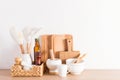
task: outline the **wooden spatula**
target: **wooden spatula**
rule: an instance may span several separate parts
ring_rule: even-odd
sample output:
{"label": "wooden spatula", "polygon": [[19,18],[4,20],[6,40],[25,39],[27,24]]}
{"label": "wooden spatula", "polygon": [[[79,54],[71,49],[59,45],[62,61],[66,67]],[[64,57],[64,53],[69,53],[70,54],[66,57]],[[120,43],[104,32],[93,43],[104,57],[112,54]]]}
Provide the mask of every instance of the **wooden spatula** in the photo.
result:
{"label": "wooden spatula", "polygon": [[76,61],[74,61],[74,63],[78,63],[81,62],[86,55],[87,54],[83,54],[82,57],[80,54]]}

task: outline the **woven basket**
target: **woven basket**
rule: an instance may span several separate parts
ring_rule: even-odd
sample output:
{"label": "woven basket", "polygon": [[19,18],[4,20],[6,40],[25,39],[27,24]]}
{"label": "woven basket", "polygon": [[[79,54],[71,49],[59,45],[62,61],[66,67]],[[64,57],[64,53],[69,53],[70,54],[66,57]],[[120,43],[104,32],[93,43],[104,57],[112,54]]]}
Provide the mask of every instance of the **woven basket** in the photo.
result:
{"label": "woven basket", "polygon": [[11,76],[16,77],[38,77],[43,76],[43,63],[40,65],[33,65],[33,67],[29,70],[23,70],[23,66],[21,65],[13,65],[11,69]]}

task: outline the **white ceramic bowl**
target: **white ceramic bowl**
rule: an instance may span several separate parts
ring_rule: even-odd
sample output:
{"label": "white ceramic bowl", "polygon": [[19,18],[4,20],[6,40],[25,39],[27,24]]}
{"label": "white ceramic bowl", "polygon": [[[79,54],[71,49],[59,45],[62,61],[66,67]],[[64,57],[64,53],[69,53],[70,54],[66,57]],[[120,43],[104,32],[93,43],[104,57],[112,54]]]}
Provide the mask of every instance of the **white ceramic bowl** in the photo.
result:
{"label": "white ceramic bowl", "polygon": [[58,65],[61,65],[62,63],[61,59],[57,59],[51,60],[53,59],[47,59],[46,64],[48,68],[50,73],[58,73]]}
{"label": "white ceramic bowl", "polygon": [[75,58],[69,58],[71,59],[67,59],[66,62],[66,63],[68,67],[68,71],[72,74],[76,75],[81,74],[81,71],[82,73],[85,67],[85,63],[83,59],[80,63],[72,63],[77,59]]}

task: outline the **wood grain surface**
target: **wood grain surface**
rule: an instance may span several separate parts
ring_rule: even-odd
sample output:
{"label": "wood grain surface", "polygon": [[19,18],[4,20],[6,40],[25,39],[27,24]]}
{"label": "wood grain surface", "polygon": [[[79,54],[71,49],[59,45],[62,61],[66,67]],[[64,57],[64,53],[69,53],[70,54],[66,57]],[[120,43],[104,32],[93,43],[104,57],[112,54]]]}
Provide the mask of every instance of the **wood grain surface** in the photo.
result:
{"label": "wood grain surface", "polygon": [[41,77],[11,77],[10,72],[10,70],[2,70],[1,68],[0,73],[0,80],[120,80],[120,70],[86,70],[82,73],[81,74],[76,76],[74,75],[68,74],[67,77],[62,78],[62,77],[57,76],[59,75],[53,75],[45,74]]}

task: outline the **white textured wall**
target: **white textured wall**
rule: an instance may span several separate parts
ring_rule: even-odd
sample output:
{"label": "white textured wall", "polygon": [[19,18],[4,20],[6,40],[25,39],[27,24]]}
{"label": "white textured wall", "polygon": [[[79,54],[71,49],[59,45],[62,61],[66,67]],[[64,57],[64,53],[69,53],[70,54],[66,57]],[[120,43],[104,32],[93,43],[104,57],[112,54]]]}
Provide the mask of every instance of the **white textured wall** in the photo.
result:
{"label": "white textured wall", "polygon": [[120,38],[119,33],[120,35],[120,28],[119,30],[120,24],[120,1],[118,0],[0,0],[0,67],[1,69],[6,68],[10,68],[10,66],[15,62],[13,62],[15,57],[20,55],[20,53],[18,45],[14,42],[9,33],[9,29],[11,26],[15,26],[20,29],[22,29],[26,26],[33,26],[38,27],[42,25],[44,25],[42,30],[41,30],[40,34],[44,34],[53,33],[60,34],[69,33],[73,35],[74,39],[74,50],[80,50],[82,54],[83,53],[85,52],[87,53],[86,62],[86,68],[89,69],[120,69],[120,62],[119,64],[120,58]]}

